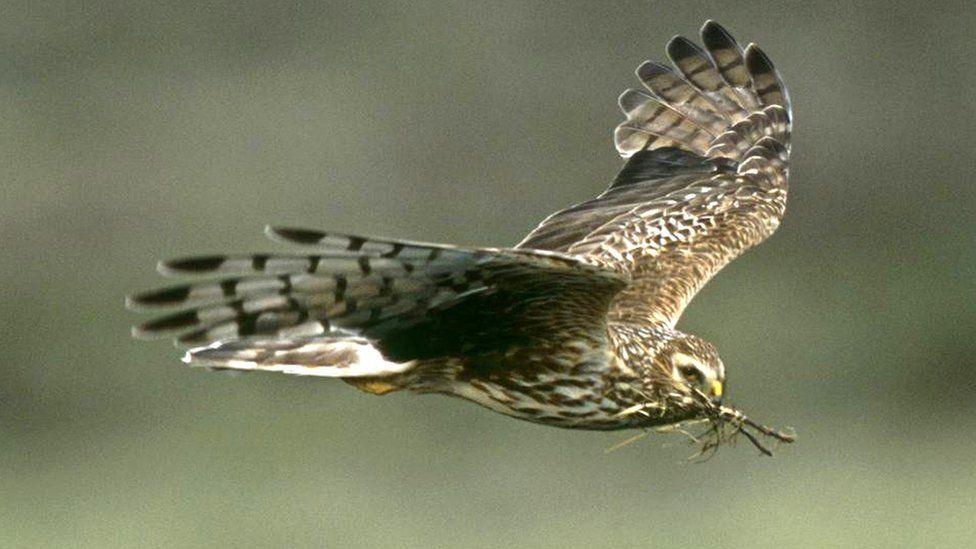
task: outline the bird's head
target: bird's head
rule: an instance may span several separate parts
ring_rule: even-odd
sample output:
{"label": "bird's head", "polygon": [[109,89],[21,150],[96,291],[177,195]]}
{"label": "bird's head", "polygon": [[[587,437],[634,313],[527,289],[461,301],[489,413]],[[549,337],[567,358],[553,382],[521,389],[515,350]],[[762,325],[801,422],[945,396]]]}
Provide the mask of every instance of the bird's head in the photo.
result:
{"label": "bird's head", "polygon": [[723,395],[725,382],[725,367],[714,346],[710,343],[696,336],[685,334],[680,335],[668,341],[658,354],[665,375],[669,376],[676,387],[690,393],[692,389],[696,389],[716,402],[720,402]]}
{"label": "bird's head", "polygon": [[[725,392],[725,367],[714,346],[700,337],[673,331],[671,336],[656,354],[654,359],[657,375],[666,378],[657,380],[658,387],[664,385],[667,395],[663,398],[672,405],[679,418],[674,423],[704,421],[708,426],[706,432],[690,438],[701,446],[699,453],[703,454],[716,448],[722,443],[731,441],[739,434],[743,434],[764,454],[771,455],[771,451],[759,440],[761,436],[771,437],[781,442],[793,442],[794,436],[755,422],[738,410],[723,404],[722,399]],[[644,416],[651,420],[656,419],[653,414],[647,412]],[[647,409],[660,407],[644,405]],[[753,429],[757,434],[749,432],[747,428]]]}

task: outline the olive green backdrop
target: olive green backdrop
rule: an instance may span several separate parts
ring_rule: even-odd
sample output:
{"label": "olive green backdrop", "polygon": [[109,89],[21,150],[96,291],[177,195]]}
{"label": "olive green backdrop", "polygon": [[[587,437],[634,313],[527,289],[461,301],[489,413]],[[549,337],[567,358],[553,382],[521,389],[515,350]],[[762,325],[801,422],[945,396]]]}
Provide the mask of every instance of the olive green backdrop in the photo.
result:
{"label": "olive green backdrop", "polygon": [[[976,412],[974,358],[976,247],[974,6],[970,3],[839,2],[442,2],[108,1],[88,2],[3,2],[0,39],[0,547],[375,547],[964,546],[976,535]],[[549,212],[602,191],[620,164],[610,141],[619,91],[637,83],[631,72],[645,58],[664,58],[664,43],[675,33],[693,34],[709,16],[727,25],[740,40],[761,42],[788,81],[796,104],[791,204],[777,235],[722,272],[697,299],[680,326],[716,342],[730,370],[731,399],[763,420],[796,428],[800,441],[768,460],[746,444],[726,448],[704,465],[683,462],[693,449],[678,437],[654,436],[607,455],[603,450],[629,434],[573,432],[518,422],[455,399],[402,395],[374,398],[338,382],[273,375],[229,376],[187,369],[169,344],[132,341],[127,328],[140,317],[122,310],[124,294],[156,285],[155,259],[200,252],[273,250],[260,234],[265,222],[479,245],[512,244]]]}

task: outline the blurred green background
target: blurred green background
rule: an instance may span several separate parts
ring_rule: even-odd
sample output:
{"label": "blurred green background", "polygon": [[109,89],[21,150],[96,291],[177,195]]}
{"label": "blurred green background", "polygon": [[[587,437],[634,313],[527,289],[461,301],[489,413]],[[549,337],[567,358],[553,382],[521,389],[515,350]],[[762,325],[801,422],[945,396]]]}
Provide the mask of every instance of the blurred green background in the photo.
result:
{"label": "blurred green background", "polygon": [[[0,350],[0,547],[281,547],[968,546],[976,533],[976,373],[973,360],[976,191],[973,183],[976,65],[972,43],[976,11],[971,3],[839,2],[440,2],[106,1],[2,2],[0,33],[0,129],[2,133]],[[369,396],[337,382],[272,375],[226,376],[185,368],[170,344],[131,341],[122,295],[161,283],[152,268],[158,257],[204,252],[272,250],[260,234],[265,222],[479,245],[512,244],[549,212],[601,192],[620,164],[610,142],[618,92],[637,83],[631,72],[645,58],[664,58],[664,44],[674,33],[693,34],[707,17],[721,21],[743,42],[759,41],[780,68],[793,93],[796,119],[790,212],[776,236],[726,269],[700,294],[680,326],[715,342],[731,371],[731,399],[767,422],[795,427],[800,441],[767,460],[746,444],[726,448],[704,465],[683,462],[693,449],[678,437],[654,436],[607,455],[602,451],[630,434],[566,431],[515,421],[448,397]]]}

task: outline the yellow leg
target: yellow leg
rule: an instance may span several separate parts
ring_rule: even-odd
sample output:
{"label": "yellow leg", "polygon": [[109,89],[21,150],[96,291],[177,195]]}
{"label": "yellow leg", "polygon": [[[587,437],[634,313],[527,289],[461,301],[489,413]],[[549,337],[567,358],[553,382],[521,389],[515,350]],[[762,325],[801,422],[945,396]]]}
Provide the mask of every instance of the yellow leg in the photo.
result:
{"label": "yellow leg", "polygon": [[344,381],[352,385],[365,392],[377,395],[383,395],[400,389],[401,388],[391,383],[380,378],[343,378]]}

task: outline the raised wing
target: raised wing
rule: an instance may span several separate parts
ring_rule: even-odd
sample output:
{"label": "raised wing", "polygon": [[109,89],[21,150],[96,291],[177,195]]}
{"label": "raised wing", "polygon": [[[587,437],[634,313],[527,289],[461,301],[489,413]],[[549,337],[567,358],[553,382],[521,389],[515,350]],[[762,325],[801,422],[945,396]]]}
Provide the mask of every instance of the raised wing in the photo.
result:
{"label": "raised wing", "polygon": [[614,298],[610,318],[673,326],[692,297],[724,265],[774,232],[785,212],[792,107],[785,86],[767,56],[753,43],[743,50],[725,29],[710,20],[701,29],[705,51],[683,37],[674,37],[667,47],[675,69],[649,60],[636,70],[646,90],[626,90],[618,100],[627,119],[614,130],[614,142],[621,155],[630,158],[609,189],[597,198],[553,214],[519,243],[518,247],[558,251],[580,256],[595,264],[629,273],[633,283]]}

